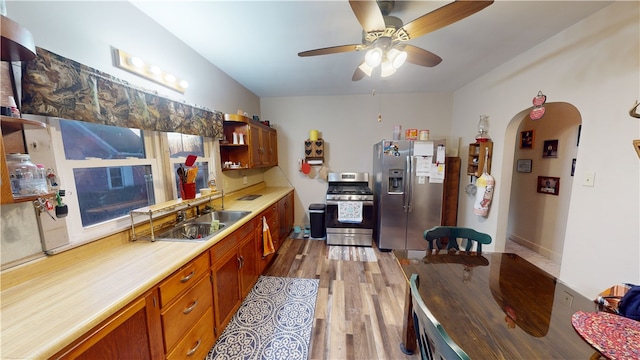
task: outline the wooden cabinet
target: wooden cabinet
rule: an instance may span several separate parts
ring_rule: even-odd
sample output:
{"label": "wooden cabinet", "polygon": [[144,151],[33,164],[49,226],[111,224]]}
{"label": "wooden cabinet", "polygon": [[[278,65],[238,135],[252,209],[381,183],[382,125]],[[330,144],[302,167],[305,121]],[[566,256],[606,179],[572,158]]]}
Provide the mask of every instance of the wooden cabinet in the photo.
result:
{"label": "wooden cabinet", "polygon": [[278,164],[277,137],[277,132],[274,128],[269,128],[269,144],[266,151],[267,151],[268,157],[268,165],[271,166],[277,166]]}
{"label": "wooden cabinet", "polygon": [[8,168],[6,161],[6,153],[26,153],[26,147],[24,143],[24,138],[23,131],[25,126],[33,128],[45,128],[46,124],[36,121],[4,116],[0,116],[0,120],[2,135],[0,138],[0,178],[1,184],[0,203],[2,204],[32,201],[40,196],[21,196],[15,199],[12,192]]}
{"label": "wooden cabinet", "polygon": [[258,277],[256,246],[254,234],[254,221],[253,219],[226,237],[211,248],[210,253],[212,268],[212,279],[213,283],[215,323],[216,334],[219,336],[241,304],[242,298],[251,289]]}
{"label": "wooden cabinet", "polygon": [[215,341],[213,313],[213,299],[209,267],[209,255],[206,253],[201,255],[176,271],[159,285],[161,312],[161,319],[164,341],[164,349],[169,358],[185,358],[193,356],[195,358],[204,358]]}
{"label": "wooden cabinet", "polygon": [[487,172],[490,172],[491,166],[492,151],[493,143],[489,141],[486,142],[474,143],[469,144],[468,160],[467,167],[467,174],[469,175],[478,177],[482,175],[484,167],[485,158],[485,154],[488,150]]}
{"label": "wooden cabinet", "polygon": [[[240,163],[240,169],[245,168],[253,168],[274,166],[277,165],[277,131],[269,127],[242,115],[226,114],[223,129],[225,140],[220,142],[221,161],[224,166],[224,162]],[[244,144],[233,144],[233,133],[241,134],[244,140]],[[234,170],[224,167],[223,165],[223,170]]]}
{"label": "wooden cabinet", "polygon": [[259,272],[262,273],[274,256],[274,253],[263,257],[263,225],[262,221],[263,217],[266,218],[267,223],[270,232],[274,247],[277,251],[281,244],[281,241],[279,237],[279,232],[278,205],[277,202],[259,214],[256,218],[258,221],[256,224],[255,237],[258,239],[260,260],[259,263]]}
{"label": "wooden cabinet", "polygon": [[294,221],[294,196],[292,191],[284,197],[278,201],[279,234],[280,244],[284,241],[291,231],[293,227]]}
{"label": "wooden cabinet", "polygon": [[160,324],[160,307],[158,299],[158,290],[155,288],[125,307],[51,358],[58,359],[147,359],[152,360],[164,358],[162,334],[162,328]]}
{"label": "wooden cabinet", "polygon": [[461,166],[461,159],[458,157],[446,157],[445,170],[445,180],[443,188],[442,212],[441,219],[441,225],[448,226],[457,226],[457,217],[459,193],[460,174]]}

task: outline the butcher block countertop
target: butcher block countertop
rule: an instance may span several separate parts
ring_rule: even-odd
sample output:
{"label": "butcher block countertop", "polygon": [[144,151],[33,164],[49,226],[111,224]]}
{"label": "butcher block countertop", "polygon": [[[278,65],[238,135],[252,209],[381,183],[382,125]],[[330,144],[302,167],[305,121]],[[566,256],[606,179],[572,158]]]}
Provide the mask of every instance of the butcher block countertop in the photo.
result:
{"label": "butcher block countertop", "polygon": [[131,241],[127,239],[101,240],[55,255],[44,258],[6,270],[1,273],[2,290],[0,294],[0,358],[5,359],[44,359],[48,358],[157,284],[183,265],[205,251],[291,191],[292,187],[262,187],[252,189],[251,194],[263,195],[252,201],[235,200],[248,192],[240,191],[224,197],[224,210],[235,210],[252,211],[250,215],[230,226],[206,242]]}

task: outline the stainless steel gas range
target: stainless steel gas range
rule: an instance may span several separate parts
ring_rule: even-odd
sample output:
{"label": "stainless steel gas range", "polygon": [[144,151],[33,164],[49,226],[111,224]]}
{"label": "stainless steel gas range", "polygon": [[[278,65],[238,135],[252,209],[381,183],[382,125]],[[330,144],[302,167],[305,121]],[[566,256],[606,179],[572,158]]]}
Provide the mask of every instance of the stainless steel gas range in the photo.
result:
{"label": "stainless steel gas range", "polygon": [[327,245],[341,245],[372,246],[374,222],[373,192],[369,186],[369,173],[344,172],[342,173],[328,173],[328,180],[329,184],[326,196],[326,209],[325,220],[327,240]]}

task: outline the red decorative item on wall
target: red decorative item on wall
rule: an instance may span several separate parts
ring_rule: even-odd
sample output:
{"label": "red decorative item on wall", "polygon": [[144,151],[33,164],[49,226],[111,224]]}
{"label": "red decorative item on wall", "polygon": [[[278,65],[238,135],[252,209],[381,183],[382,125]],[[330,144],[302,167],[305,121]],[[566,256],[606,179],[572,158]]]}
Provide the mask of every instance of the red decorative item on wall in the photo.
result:
{"label": "red decorative item on wall", "polygon": [[540,90],[537,95],[537,96],[534,97],[532,102],[534,106],[530,113],[530,118],[533,120],[537,120],[543,117],[545,112],[544,104],[546,101],[546,97]]}

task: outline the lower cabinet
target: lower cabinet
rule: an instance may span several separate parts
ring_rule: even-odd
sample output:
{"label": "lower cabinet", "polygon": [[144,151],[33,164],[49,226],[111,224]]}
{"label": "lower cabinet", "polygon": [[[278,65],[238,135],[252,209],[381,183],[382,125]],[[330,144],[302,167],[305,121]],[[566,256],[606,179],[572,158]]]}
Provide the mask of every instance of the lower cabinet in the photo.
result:
{"label": "lower cabinet", "polygon": [[267,221],[274,246],[278,249],[293,225],[293,191],[281,199],[194,259],[177,270],[153,288],[62,350],[52,358],[57,359],[121,359],[152,360],[165,358],[169,360],[178,359],[204,359],[206,355],[240,306],[243,299],[251,290],[260,275],[275,255],[263,256],[263,216]]}
{"label": "lower cabinet", "polygon": [[279,200],[277,204],[278,208],[279,228],[279,233],[280,243],[284,241],[291,231],[293,227],[294,223],[294,194],[291,190],[286,196]]}
{"label": "lower cabinet", "polygon": [[254,218],[212,247],[210,251],[215,313],[215,324],[216,334],[219,336],[239,307],[243,298],[251,289],[258,277],[258,269],[256,247],[256,241],[254,235],[255,220]]}
{"label": "lower cabinet", "polygon": [[132,302],[121,310],[55,355],[52,359],[142,359],[160,359],[164,357],[162,333],[162,328],[160,324],[160,310],[158,300],[158,290],[154,289]]}
{"label": "lower cabinet", "polygon": [[262,273],[266,267],[271,261],[275,254],[272,254],[265,256],[263,251],[264,247],[263,226],[263,218],[266,218],[274,248],[277,250],[281,244],[281,241],[279,237],[279,230],[278,207],[277,202],[259,214],[256,218],[258,221],[255,230],[255,236],[258,240],[259,268],[259,273]]}
{"label": "lower cabinet", "polygon": [[199,256],[172,274],[159,285],[161,304],[161,320],[164,339],[164,349],[168,359],[204,358],[215,342],[215,336],[213,330],[213,298],[211,290],[211,281],[209,269],[209,257],[206,253]]}

